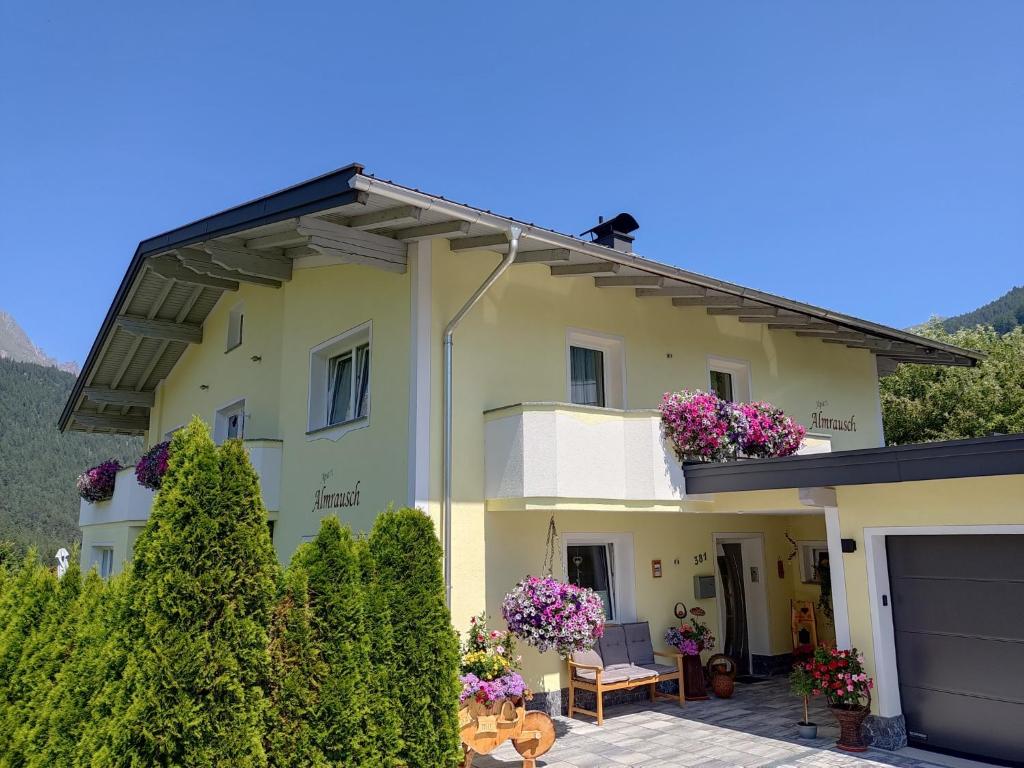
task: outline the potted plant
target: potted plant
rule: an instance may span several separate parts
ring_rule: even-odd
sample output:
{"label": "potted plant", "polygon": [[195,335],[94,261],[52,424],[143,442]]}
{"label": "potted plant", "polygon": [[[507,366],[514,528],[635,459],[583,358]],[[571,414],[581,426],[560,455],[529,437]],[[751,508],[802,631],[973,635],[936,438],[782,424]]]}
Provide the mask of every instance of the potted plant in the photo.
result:
{"label": "potted plant", "polygon": [[112,498],[114,492],[117,473],[123,468],[117,460],[110,459],[86,471],[77,478],[76,485],[80,497],[89,503],[94,503],[106,501]]}
{"label": "potted plant", "polygon": [[817,724],[810,722],[809,717],[809,698],[816,693],[816,687],[815,678],[810,670],[810,664],[796,663],[793,668],[789,678],[791,693],[802,698],[804,715],[803,720],[797,723],[798,734],[799,738],[808,739],[815,739],[817,735]]}
{"label": "potted plant", "polygon": [[814,658],[809,662],[808,669],[814,681],[813,693],[824,695],[840,727],[840,737],[836,746],[844,751],[859,752],[865,751],[867,747],[862,735],[862,725],[870,711],[871,691],[874,682],[864,671],[864,656],[855,648],[848,650],[820,647],[815,650]]}
{"label": "potted plant", "polygon": [[[694,618],[678,627],[670,627],[665,634],[666,643],[675,648],[683,655],[684,675],[687,699],[701,700],[707,697],[703,668],[700,658],[700,652],[714,649],[715,639],[708,627]],[[704,610],[698,607],[690,610],[691,616],[704,616]]]}
{"label": "potted plant", "polygon": [[554,649],[564,658],[574,652],[591,649],[603,634],[605,618],[602,600],[593,590],[559,581],[551,576],[539,577],[528,576],[517,584],[503,599],[503,616],[512,634],[543,652]]}

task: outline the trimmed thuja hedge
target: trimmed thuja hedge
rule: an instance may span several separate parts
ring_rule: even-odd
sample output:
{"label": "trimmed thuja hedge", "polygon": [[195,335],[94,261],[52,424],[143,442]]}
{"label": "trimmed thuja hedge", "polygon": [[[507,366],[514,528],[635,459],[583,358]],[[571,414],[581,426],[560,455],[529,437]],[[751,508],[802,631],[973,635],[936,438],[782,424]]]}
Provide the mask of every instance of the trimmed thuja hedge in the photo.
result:
{"label": "trimmed thuja hedge", "polygon": [[148,523],[136,542],[134,558],[123,574],[106,581],[73,565],[60,579],[31,553],[18,568],[0,568],[0,768],[184,766],[379,768],[453,768],[461,758],[457,729],[458,643],[445,605],[439,546],[430,520],[417,510],[390,510],[380,515],[370,537],[360,540],[334,518],[325,518],[317,538],[299,548],[287,570],[279,567],[270,541],[258,481],[239,441],[216,446],[197,418],[174,436],[170,461]]}

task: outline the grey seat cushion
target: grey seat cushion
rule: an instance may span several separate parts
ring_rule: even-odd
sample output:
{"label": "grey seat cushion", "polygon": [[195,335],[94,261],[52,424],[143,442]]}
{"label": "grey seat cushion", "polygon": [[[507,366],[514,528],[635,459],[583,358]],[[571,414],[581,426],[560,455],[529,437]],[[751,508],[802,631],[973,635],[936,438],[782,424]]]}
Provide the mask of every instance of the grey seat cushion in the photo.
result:
{"label": "grey seat cushion", "polygon": [[660,675],[665,675],[677,672],[677,667],[658,663],[651,663],[647,664],[637,665],[645,669]]}
{"label": "grey seat cushion", "polygon": [[631,665],[622,670],[627,672],[630,682],[645,680],[650,679],[652,683],[658,672],[644,666]]}
{"label": "grey seat cushion", "polygon": [[[630,665],[622,665],[614,669],[606,667],[601,674],[601,679],[602,683],[615,683],[630,680]],[[596,670],[576,669],[576,678],[590,682],[594,682],[596,677]]]}
{"label": "grey seat cushion", "polygon": [[598,650],[606,668],[618,665],[630,663],[626,639],[625,628],[621,625],[613,625],[609,624],[605,626],[603,635],[599,641]]}
{"label": "grey seat cushion", "polygon": [[629,659],[632,664],[643,665],[654,663],[655,659],[650,630],[648,622],[635,622],[622,625],[625,634]]}
{"label": "grey seat cushion", "polygon": [[577,651],[572,653],[572,659],[575,663],[587,666],[597,667],[603,669],[605,665],[600,655],[597,650],[593,650]]}

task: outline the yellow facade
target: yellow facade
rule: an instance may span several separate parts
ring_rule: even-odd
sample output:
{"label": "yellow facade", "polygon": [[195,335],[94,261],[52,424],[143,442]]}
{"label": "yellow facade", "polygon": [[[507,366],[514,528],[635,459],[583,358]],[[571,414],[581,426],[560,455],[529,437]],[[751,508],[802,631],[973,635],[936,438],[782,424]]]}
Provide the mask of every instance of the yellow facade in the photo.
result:
{"label": "yellow facade", "polygon": [[[212,423],[218,409],[244,398],[246,437],[283,440],[280,510],[274,510],[276,551],[284,563],[304,538],[314,535],[325,512],[314,509],[314,495],[329,472],[329,491],[346,492],[359,483],[359,506],[332,511],[357,531],[367,531],[380,509],[410,500],[410,381],[423,373],[413,368],[415,322],[429,322],[430,396],[429,473],[428,512],[437,521],[440,507],[442,334],[445,325],[496,264],[494,252],[451,253],[446,240],[436,239],[430,249],[430,278],[420,317],[413,317],[413,277],[352,265],[300,267],[280,289],[245,285],[224,297],[204,324],[204,343],[191,346],[158,390],[147,442],[156,443],[195,414]],[[676,308],[669,299],[638,299],[630,289],[598,289],[590,276],[554,278],[543,264],[514,266],[477,305],[455,334],[452,619],[461,628],[479,611],[500,612],[500,598],[521,576],[541,571],[549,509],[487,509],[484,487],[484,411],[524,401],[568,401],[567,334],[574,329],[620,339],[624,355],[624,406],[629,409],[655,408],[666,390],[708,387],[709,356],[748,364],[751,398],[770,400],[805,425],[822,409],[835,418],[854,419],[856,430],[832,433],[832,450],[878,446],[882,442],[876,370],[871,354],[707,313],[703,308]],[[623,532],[634,535],[636,617],[650,620],[657,641],[672,621],[675,602],[693,603],[693,575],[714,573],[714,533],[745,532],[763,534],[771,654],[791,651],[789,600],[818,598],[818,586],[802,584],[786,533],[799,540],[823,540],[824,518],[802,507],[793,492],[754,508],[717,501],[668,513],[614,499],[576,499],[558,506],[557,524],[562,531]],[[310,349],[364,322],[372,324],[371,403],[369,423],[334,440],[308,433]],[[526,674],[540,691],[561,688],[559,661],[526,651]],[[230,313],[244,308],[243,344],[225,352]],[[716,600],[701,602],[717,635],[719,619]],[[664,577],[651,578],[651,560],[662,560]],[[698,568],[692,557],[706,551],[711,558]],[[832,631],[822,616],[818,626],[826,639]],[[88,530],[87,540],[104,533]]]}

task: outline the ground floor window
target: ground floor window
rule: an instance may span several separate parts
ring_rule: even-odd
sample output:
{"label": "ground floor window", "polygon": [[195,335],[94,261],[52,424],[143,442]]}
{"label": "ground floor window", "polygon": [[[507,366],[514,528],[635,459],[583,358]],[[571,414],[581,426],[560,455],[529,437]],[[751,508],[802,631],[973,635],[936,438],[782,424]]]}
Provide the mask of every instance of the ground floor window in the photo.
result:
{"label": "ground floor window", "polygon": [[615,621],[614,590],[613,591],[614,578],[612,544],[598,544],[596,545],[575,545],[567,547],[569,581],[576,585],[593,589],[601,598],[604,605],[606,620]]}
{"label": "ground floor window", "polygon": [[635,621],[635,574],[632,533],[569,533],[562,536],[563,544],[562,550],[564,577],[570,583],[592,589],[602,600],[606,617],[609,622]]}
{"label": "ground floor window", "polygon": [[109,578],[113,572],[113,547],[94,547],[94,561],[98,569],[99,575],[105,579]]}

